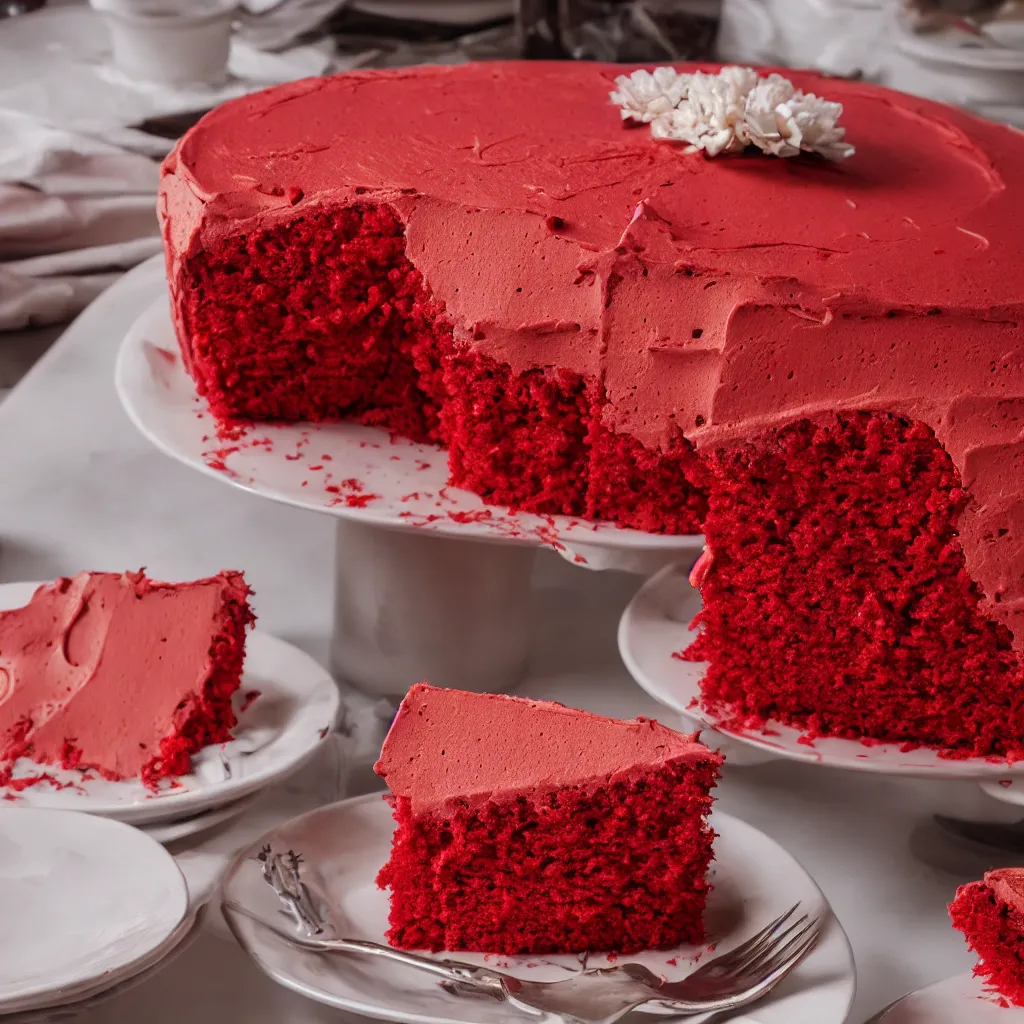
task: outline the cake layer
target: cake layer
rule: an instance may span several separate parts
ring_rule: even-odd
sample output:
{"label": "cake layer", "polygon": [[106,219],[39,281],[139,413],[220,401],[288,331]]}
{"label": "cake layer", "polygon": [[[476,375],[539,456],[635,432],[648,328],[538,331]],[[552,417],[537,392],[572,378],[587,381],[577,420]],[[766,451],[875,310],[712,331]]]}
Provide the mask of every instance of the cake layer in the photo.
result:
{"label": "cake layer", "polygon": [[189,771],[191,755],[205,745],[228,740],[235,721],[230,698],[241,682],[245,628],[253,622],[243,575],[226,572],[212,578],[181,584],[156,582],[139,573],[84,573],[40,587],[24,608],[0,612],[0,768],[23,756],[42,763],[92,769],[113,780],[139,775],[148,782]]}
{"label": "cake layer", "polygon": [[392,725],[375,770],[389,782],[396,823],[391,857],[377,881],[392,890],[389,941],[398,947],[480,951],[509,954],[602,951],[633,952],[699,941],[703,937],[702,914],[709,887],[705,877],[714,835],[705,822],[721,757],[694,740],[647,720],[619,721],[545,702],[419,686],[410,689]]}
{"label": "cake layer", "polygon": [[[662,455],[682,436],[699,454],[776,426],[834,411],[886,411],[927,425],[948,453],[970,498],[961,514],[960,535],[967,573],[980,585],[984,612],[1011,630],[1018,651],[1024,641],[1024,509],[1017,484],[1024,388],[1018,195],[1024,175],[1024,141],[1018,133],[939,105],[868,85],[786,71],[797,86],[844,104],[843,122],[857,155],[842,163],[748,155],[706,158],[623,125],[607,96],[621,67],[586,64],[506,64],[357,73],[287,85],[225,104],[187,134],[165,165],[160,202],[173,304],[186,359],[211,401],[247,392],[261,375],[282,393],[280,414],[307,414],[294,393],[319,394],[319,377],[293,354],[308,337],[314,365],[332,315],[358,340],[362,315],[392,324],[391,290],[401,293],[404,272],[385,259],[363,305],[274,292],[273,231],[302,233],[315,218],[367,207],[390,210],[404,233],[404,254],[455,344],[509,375],[510,405],[497,407],[473,381],[450,397],[471,409],[453,462],[462,483],[516,504],[605,515],[625,523],[637,502],[629,492],[609,507],[590,494],[620,471],[590,470],[583,495],[578,478],[597,437],[554,391],[572,378],[590,395],[591,427],[631,439],[660,476]],[[381,421],[414,435],[431,429],[430,422],[407,425],[414,405],[393,419],[395,389],[438,396],[410,368],[405,327],[388,327],[394,376],[377,376],[375,343],[345,349],[364,394],[381,397]],[[295,343],[251,364],[242,359],[252,324],[276,331]],[[503,450],[496,440],[511,423],[540,469],[515,487],[519,441]],[[654,483],[650,508],[702,501],[691,487]],[[304,245],[312,264],[330,258],[331,233],[318,229]],[[202,318],[237,286],[245,289],[252,311],[229,302],[223,317]],[[229,259],[212,285],[202,265],[242,246],[250,262]],[[648,528],[680,528],[652,511],[635,520]]]}
{"label": "cake layer", "polygon": [[697,620],[702,632],[684,656],[710,662],[701,684],[704,704],[737,728],[759,728],[767,719],[780,719],[817,736],[865,737],[937,747],[952,756],[1024,756],[1024,677],[1007,628],[986,616],[980,591],[967,572],[958,527],[969,501],[955,467],[929,427],[886,414],[829,416],[768,430],[708,461],[713,480],[706,526],[709,554],[699,581],[704,607]]}
{"label": "cake layer", "polygon": [[704,745],[648,719],[623,722],[553,703],[492,694],[481,694],[417,684],[405,695],[375,767],[393,793],[409,801],[413,814],[442,810],[451,802],[479,804],[512,796],[537,797],[563,787],[585,788],[674,762],[703,763],[714,756]]}
{"label": "cake layer", "polygon": [[397,826],[392,857],[378,877],[379,885],[392,888],[389,941],[400,948],[479,951],[511,955],[612,951],[623,954],[700,942],[705,937],[701,918],[710,886],[704,877],[712,855],[713,832],[704,824],[719,759],[706,750],[703,761],[672,761],[657,769],[635,767],[593,787],[556,786],[541,796],[520,796],[474,805],[453,806],[443,814],[413,815],[407,798],[396,799]]}
{"label": "cake layer", "polygon": [[1016,1006],[1024,1006],[1024,869],[1009,868],[986,872],[983,881],[970,883],[959,888],[949,911],[954,927],[965,935],[968,945],[980,957],[973,974],[985,979],[998,993]]}

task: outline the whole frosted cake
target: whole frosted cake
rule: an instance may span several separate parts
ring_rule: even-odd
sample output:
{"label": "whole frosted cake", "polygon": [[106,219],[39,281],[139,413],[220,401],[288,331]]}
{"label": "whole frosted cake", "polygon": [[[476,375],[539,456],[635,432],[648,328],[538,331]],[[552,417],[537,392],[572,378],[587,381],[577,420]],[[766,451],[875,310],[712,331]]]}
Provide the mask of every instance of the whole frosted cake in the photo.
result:
{"label": "whole frosted cake", "polygon": [[[1022,419],[1024,404],[1020,206],[1024,137],[965,113],[863,84],[789,72],[796,87],[839,104],[853,156],[838,163],[809,153],[787,160],[753,147],[710,157],[623,118],[609,98],[623,67],[512,63],[356,73],[284,86],[220,106],[185,137],[165,164],[160,200],[173,311],[187,366],[218,417],[225,421],[353,418],[448,447],[452,482],[515,508],[582,515],[647,530],[706,533],[701,638],[690,656],[709,660],[704,700],[740,725],[780,717],[817,735],[863,736],[938,747],[952,755],[1024,755]],[[799,128],[799,115],[776,106],[767,115]],[[721,123],[728,129],[733,99],[723,93]]]}

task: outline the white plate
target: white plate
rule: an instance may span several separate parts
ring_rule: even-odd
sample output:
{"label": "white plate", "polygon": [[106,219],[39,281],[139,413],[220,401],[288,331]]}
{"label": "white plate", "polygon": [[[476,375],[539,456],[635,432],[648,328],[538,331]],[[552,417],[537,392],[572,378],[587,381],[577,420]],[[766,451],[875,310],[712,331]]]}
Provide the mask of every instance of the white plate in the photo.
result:
{"label": "white plate", "polygon": [[[85,811],[138,825],[179,819],[241,799],[291,774],[311,758],[333,728],[341,698],[332,677],[313,659],[288,643],[255,630],[247,635],[245,669],[236,705],[240,715],[233,742],[206,747],[193,758],[193,772],[153,793],[138,778],[113,782],[99,778],[83,779],[83,773],[45,766],[42,771],[62,783],[73,784],[61,790],[42,782],[19,791],[0,786],[0,798],[21,806]],[[26,605],[39,583],[0,584],[0,610]],[[40,766],[23,758],[14,774],[40,774]],[[260,696],[245,707],[245,694],[259,690]]]}
{"label": "white plate", "polygon": [[109,984],[100,984],[89,989],[80,990],[69,998],[17,1015],[11,1024],[47,1024],[53,1022],[78,1019],[81,1014],[103,1005],[140,985],[171,964],[195,942],[202,930],[206,915],[206,907],[187,917],[167,945],[156,951],[150,956],[133,965],[131,972]]}
{"label": "white plate", "polygon": [[1018,806],[1024,806],[1024,780],[1015,780],[1008,778],[1003,778],[997,781],[981,783],[980,787],[986,794],[1002,802]]}
{"label": "white plate", "polygon": [[[261,876],[255,855],[267,843],[280,852],[291,850],[303,855],[303,881],[328,904],[347,936],[384,942],[388,909],[388,895],[376,887],[375,875],[388,858],[394,824],[390,809],[379,793],[319,809],[273,830],[240,855],[226,877],[223,895],[266,919],[280,918],[281,904]],[[285,986],[312,999],[371,1017],[424,1024],[519,1024],[530,1017],[504,1004],[449,996],[427,974],[397,965],[377,963],[376,958],[324,957],[296,951],[237,913],[229,919],[236,936],[265,972]],[[826,913],[828,906],[813,880],[787,852],[756,829],[724,814],[714,813],[713,825],[718,835],[706,924],[718,953],[725,952],[798,901]],[[740,1018],[747,1024],[843,1024],[854,996],[855,974],[850,946],[838,922],[830,916],[821,941],[809,958],[769,999]],[[581,969],[578,956],[488,958],[490,963],[514,974],[539,980],[565,977],[566,972]],[[675,980],[693,970],[695,956],[707,948],[693,946],[630,957]],[[460,954],[458,958],[483,964],[486,958],[479,954]],[[603,955],[590,954],[588,966],[608,963]]]}
{"label": "white plate", "polygon": [[208,831],[220,825],[233,820],[245,813],[262,794],[258,792],[226,805],[175,820],[137,826],[160,844],[167,844]]}
{"label": "white plate", "polygon": [[12,1012],[54,1002],[61,994],[78,993],[98,984],[106,987],[132,972],[132,967],[165,948],[188,918],[188,886],[172,857],[154,840],[125,824],[87,815],[0,807],[0,1012]]}
{"label": "white plate", "polygon": [[877,1024],[1024,1024],[1024,1009],[999,1006],[998,997],[986,990],[981,981],[967,973],[946,980],[906,996],[876,1019]]}
{"label": "white plate", "polygon": [[569,547],[570,559],[603,568],[602,553],[612,551],[634,563],[643,558],[663,561],[674,552],[700,553],[703,537],[648,534],[564,516],[539,516],[486,505],[475,494],[448,486],[447,455],[439,448],[390,437],[387,431],[355,424],[259,424],[248,428],[238,440],[218,440],[216,423],[183,367],[166,299],[162,296],[136,321],[123,342],[115,369],[115,384],[123,406],[136,427],[159,449],[197,470],[256,494],[301,508],[393,528],[416,528],[459,537],[549,545],[558,550]]}
{"label": "white plate", "polygon": [[352,6],[357,10],[387,18],[427,21],[443,24],[474,25],[489,21],[512,17],[515,12],[515,0],[353,0]]}
{"label": "white plate", "polygon": [[683,661],[673,655],[685,650],[696,636],[688,627],[701,607],[700,593],[689,585],[686,571],[678,566],[669,566],[654,576],[640,589],[620,619],[618,638],[620,654],[631,675],[648,694],[693,722],[779,758],[876,773],[950,779],[996,779],[1024,775],[1024,764],[981,758],[961,760],[944,759],[928,747],[903,752],[898,744],[865,745],[857,740],[819,737],[809,744],[801,741],[802,731],[775,721],[768,722],[770,733],[732,728],[699,706],[700,685],[707,663]]}

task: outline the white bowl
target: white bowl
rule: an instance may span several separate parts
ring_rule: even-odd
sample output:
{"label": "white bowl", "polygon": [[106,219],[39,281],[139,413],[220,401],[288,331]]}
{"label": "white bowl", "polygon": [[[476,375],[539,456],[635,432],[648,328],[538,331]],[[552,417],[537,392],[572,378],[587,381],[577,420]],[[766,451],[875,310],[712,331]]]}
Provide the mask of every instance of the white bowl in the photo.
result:
{"label": "white bowl", "polygon": [[900,29],[888,58],[884,84],[896,89],[969,109],[991,119],[1024,128],[1024,52],[1006,47],[958,46],[951,37],[917,35]]}
{"label": "white bowl", "polygon": [[92,6],[103,15],[110,29],[115,67],[130,79],[165,84],[190,84],[219,85],[226,79],[230,40],[237,9],[234,0],[217,0],[174,6],[161,0],[91,0]]}

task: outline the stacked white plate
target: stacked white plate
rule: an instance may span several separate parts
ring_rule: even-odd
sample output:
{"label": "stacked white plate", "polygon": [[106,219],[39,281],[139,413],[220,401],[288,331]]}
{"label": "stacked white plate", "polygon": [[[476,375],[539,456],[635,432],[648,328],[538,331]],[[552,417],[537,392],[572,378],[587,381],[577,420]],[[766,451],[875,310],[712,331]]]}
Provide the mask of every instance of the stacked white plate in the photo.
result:
{"label": "stacked white plate", "polygon": [[[0,803],[6,807],[86,812],[137,826],[159,842],[170,842],[204,831],[241,814],[260,793],[294,773],[312,758],[333,731],[341,699],[332,677],[310,656],[287,643],[257,630],[247,636],[245,674],[236,698],[237,724],[232,742],[207,747],[193,758],[193,772],[153,791],[136,779],[110,781],[76,770],[67,771],[24,760],[16,766],[15,778],[45,773],[51,780],[22,788],[0,785]],[[0,609],[19,607],[29,601],[37,583],[0,584]]]}
{"label": "stacked white plate", "polygon": [[197,910],[190,906],[187,885],[174,859],[161,845],[141,831],[115,821],[84,814],[2,807],[0,811],[0,905],[3,909],[3,927],[0,931],[0,1015],[29,1014],[84,1001],[142,974],[183,946],[194,932]]}

